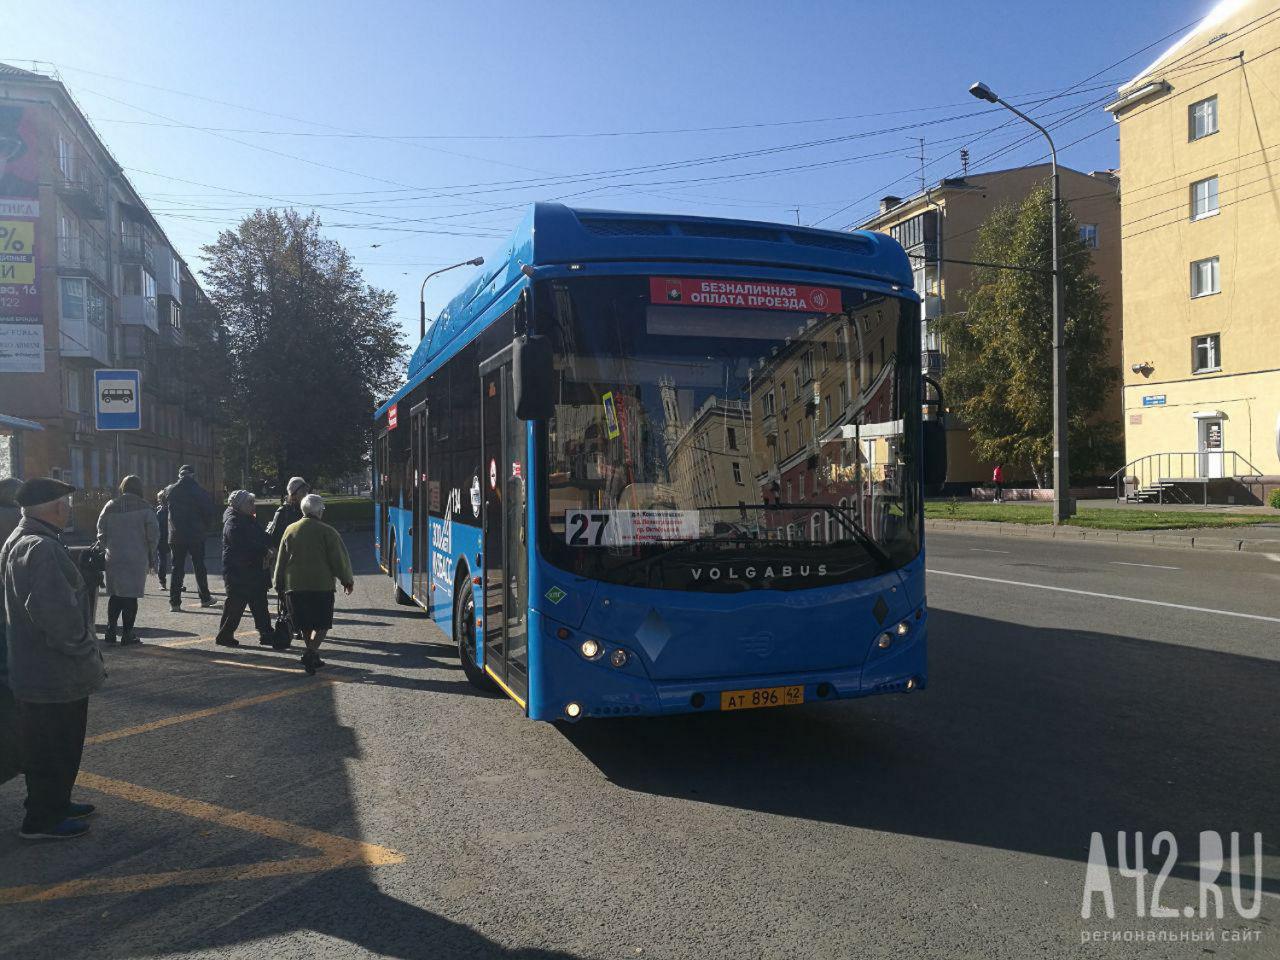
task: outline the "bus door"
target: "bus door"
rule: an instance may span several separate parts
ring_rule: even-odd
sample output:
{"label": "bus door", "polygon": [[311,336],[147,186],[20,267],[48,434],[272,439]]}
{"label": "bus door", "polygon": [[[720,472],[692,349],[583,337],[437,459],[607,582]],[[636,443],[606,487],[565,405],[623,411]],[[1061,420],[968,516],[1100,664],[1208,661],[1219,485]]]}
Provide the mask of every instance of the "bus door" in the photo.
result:
{"label": "bus door", "polygon": [[515,417],[512,381],[511,351],[510,347],[480,365],[482,418],[483,592],[479,607],[483,611],[484,667],[521,700],[526,699],[528,686],[526,485],[528,474],[525,421]]}
{"label": "bus door", "polygon": [[412,593],[422,604],[429,604],[430,574],[430,551],[428,517],[427,411],[425,401],[412,408],[410,421],[411,467],[413,472],[411,533],[413,542],[412,569]]}

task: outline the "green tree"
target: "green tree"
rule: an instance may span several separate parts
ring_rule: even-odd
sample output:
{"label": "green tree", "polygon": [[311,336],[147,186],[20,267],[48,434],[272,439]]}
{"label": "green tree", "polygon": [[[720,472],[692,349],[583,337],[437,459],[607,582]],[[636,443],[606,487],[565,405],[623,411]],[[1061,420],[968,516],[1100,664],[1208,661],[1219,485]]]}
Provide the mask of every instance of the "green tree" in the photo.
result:
{"label": "green tree", "polygon": [[[946,353],[943,381],[950,405],[970,428],[975,453],[981,458],[1029,469],[1039,486],[1047,486],[1052,476],[1052,293],[1050,273],[998,267],[976,267],[963,312],[946,315],[938,321]],[[1109,361],[1108,305],[1095,273],[1089,248],[1081,241],[1077,222],[1064,203],[1059,222],[1067,360],[1068,435],[1069,467],[1075,477],[1087,476],[1114,467],[1120,452],[1118,425],[1099,414],[1120,377]],[[1052,264],[1050,191],[1042,186],[1018,204],[998,207],[980,228],[973,256],[974,261],[1047,270]]]}
{"label": "green tree", "polygon": [[204,249],[209,265],[202,273],[211,298],[223,320],[230,363],[231,393],[225,414],[231,428],[226,449],[228,476],[238,476],[244,467],[252,476],[273,475],[278,481],[296,473],[315,481],[359,470],[371,445],[375,399],[389,394],[402,373],[405,342],[393,318],[395,294],[368,286],[341,244],[322,236],[320,219],[290,210],[258,210]]}

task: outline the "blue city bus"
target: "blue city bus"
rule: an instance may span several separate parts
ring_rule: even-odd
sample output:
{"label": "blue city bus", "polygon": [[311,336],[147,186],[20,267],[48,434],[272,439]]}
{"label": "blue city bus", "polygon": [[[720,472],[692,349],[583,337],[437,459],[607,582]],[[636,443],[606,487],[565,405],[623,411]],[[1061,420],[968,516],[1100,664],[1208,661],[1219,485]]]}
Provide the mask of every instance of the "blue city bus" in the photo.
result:
{"label": "blue city bus", "polygon": [[544,202],[534,205],[513,236],[429,327],[411,359],[405,384],[375,412],[376,551],[399,603],[419,606],[452,637],[467,678],[478,686],[502,690],[533,719],[553,721],[781,706],[924,688],[927,681],[922,485],[941,479],[946,451],[938,421],[922,416],[921,315],[908,257],[890,237],[723,219],[582,210]]}

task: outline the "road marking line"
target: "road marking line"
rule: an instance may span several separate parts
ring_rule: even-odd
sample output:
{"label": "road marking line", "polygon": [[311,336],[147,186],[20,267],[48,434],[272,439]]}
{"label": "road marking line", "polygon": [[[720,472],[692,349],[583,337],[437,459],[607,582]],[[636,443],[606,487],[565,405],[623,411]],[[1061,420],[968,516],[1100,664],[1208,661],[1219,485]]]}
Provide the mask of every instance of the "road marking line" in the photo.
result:
{"label": "road marking line", "polygon": [[196,885],[310,873],[353,867],[377,867],[403,863],[406,856],[390,848],[329,834],[285,822],[155,790],[81,771],[77,782],[88,789],[225,827],[317,850],[321,856],[248,864],[112,877],[85,877],[57,884],[0,888],[0,905],[25,902],[44,902],[71,897],[137,892],[178,885]]}
{"label": "road marking line", "polygon": [[970,551],[975,552],[982,552],[998,554],[1010,554],[1012,551],[983,548],[969,548]]}
{"label": "road marking line", "polygon": [[328,683],[322,682],[284,689],[233,701],[217,706],[165,718],[131,727],[91,736],[85,739],[86,745],[110,742],[143,733],[173,725],[237,710],[258,704],[323,688]]}
{"label": "road marking line", "polygon": [[1169,570],[1180,570],[1181,568],[1174,566],[1133,562],[1117,561],[1108,561],[1110,564]]}
{"label": "road marking line", "polygon": [[1280,617],[1275,617],[1187,605],[1175,603],[1082,590],[1028,582],[986,577],[928,568],[926,573],[941,576],[948,576],[999,584],[1018,586],[1097,598],[1117,600],[1211,614],[1276,623],[1280,623]]}
{"label": "road marking line", "polygon": [[[169,649],[187,647],[207,643],[212,644],[216,639],[216,634],[207,636],[150,643],[144,645]],[[238,638],[248,638],[256,636],[256,632],[242,631],[233,635]]]}

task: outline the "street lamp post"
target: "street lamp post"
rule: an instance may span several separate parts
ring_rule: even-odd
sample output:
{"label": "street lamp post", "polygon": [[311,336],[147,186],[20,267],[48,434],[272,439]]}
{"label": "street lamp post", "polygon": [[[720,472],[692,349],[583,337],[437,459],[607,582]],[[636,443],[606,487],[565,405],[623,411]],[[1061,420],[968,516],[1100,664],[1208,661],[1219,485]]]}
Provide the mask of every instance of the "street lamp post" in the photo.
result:
{"label": "street lamp post", "polygon": [[425,299],[425,288],[426,282],[435,276],[463,266],[481,266],[485,262],[483,257],[476,258],[445,267],[428,274],[423,280],[420,289],[420,340],[425,339],[426,322]]}
{"label": "street lamp post", "polygon": [[1064,346],[1064,320],[1062,312],[1061,266],[1059,248],[1059,230],[1060,186],[1056,148],[1048,131],[1040,124],[1001,98],[984,83],[976,82],[968,90],[976,98],[1002,106],[1039,131],[1049,144],[1051,163],[1052,295],[1053,330],[1052,339],[1053,365],[1053,485],[1054,495],[1052,515],[1054,525],[1063,523],[1074,514],[1074,505],[1069,493],[1069,469],[1067,435],[1066,356]]}

